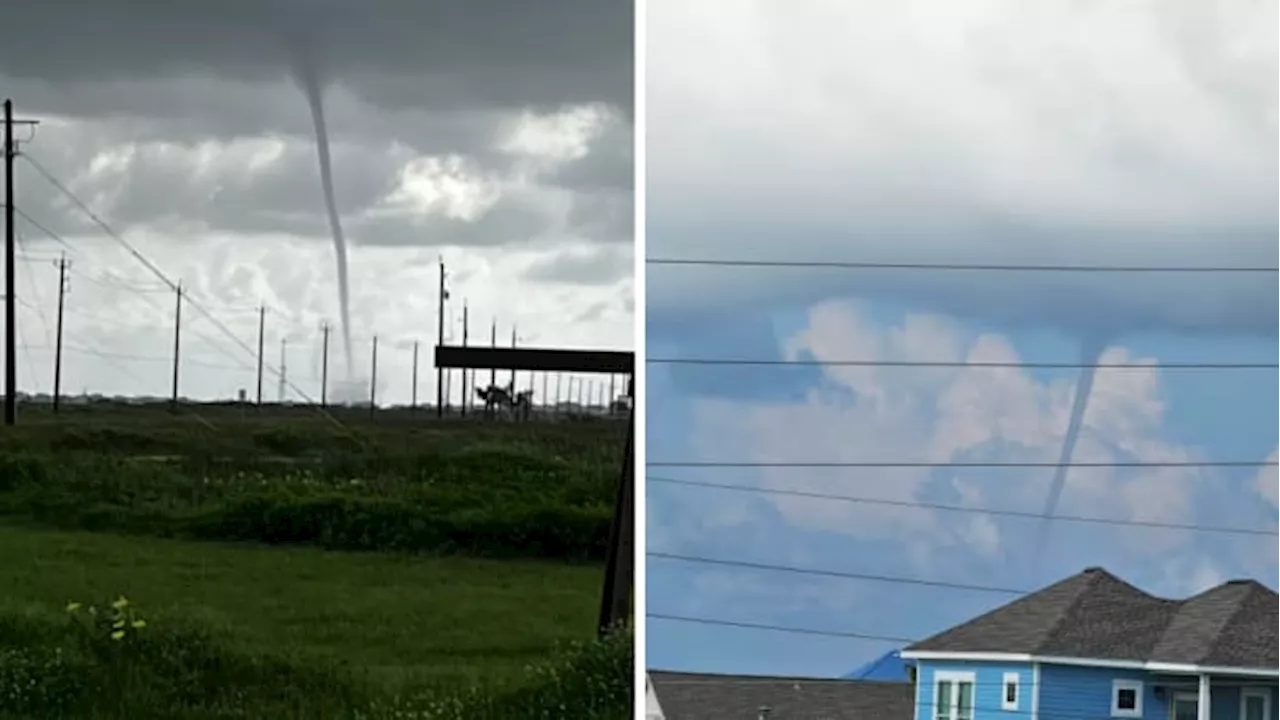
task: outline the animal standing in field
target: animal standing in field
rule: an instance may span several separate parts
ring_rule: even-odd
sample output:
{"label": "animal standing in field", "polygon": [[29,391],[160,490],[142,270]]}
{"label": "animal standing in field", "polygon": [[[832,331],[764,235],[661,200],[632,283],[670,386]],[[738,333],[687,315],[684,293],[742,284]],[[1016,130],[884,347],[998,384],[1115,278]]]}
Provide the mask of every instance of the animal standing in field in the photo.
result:
{"label": "animal standing in field", "polygon": [[495,410],[502,409],[509,411],[514,419],[527,420],[530,414],[532,403],[532,390],[515,392],[513,383],[505,387],[494,385],[484,388],[476,388],[477,396],[485,402],[485,417],[493,417]]}
{"label": "animal standing in field", "polygon": [[486,417],[492,417],[495,409],[512,405],[511,393],[509,389],[496,385],[491,385],[484,388],[476,388],[476,394],[484,403],[484,410]]}
{"label": "animal standing in field", "polygon": [[532,390],[526,390],[516,393],[512,406],[513,413],[517,419],[525,421],[529,419],[531,413],[533,392]]}

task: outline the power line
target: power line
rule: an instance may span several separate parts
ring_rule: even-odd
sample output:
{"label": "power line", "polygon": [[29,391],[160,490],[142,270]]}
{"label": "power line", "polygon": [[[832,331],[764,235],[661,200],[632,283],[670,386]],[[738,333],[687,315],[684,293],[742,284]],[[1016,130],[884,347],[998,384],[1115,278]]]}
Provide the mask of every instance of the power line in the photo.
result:
{"label": "power line", "polygon": [[72,269],[71,274],[77,277],[107,288],[117,288],[127,290],[136,294],[144,295],[164,293],[169,293],[170,289],[166,287],[138,285],[132,284],[109,273],[105,273],[99,276],[95,276]]}
{"label": "power line", "polygon": [[[87,355],[103,359],[134,362],[172,363],[172,357],[152,356],[93,349],[88,347],[64,343],[64,351],[79,354]],[[253,369],[211,362],[195,358],[184,358],[183,363],[212,369],[238,372],[246,372]],[[24,349],[34,350],[42,352],[50,352],[54,349],[47,345],[25,345]]]}
{"label": "power line", "polygon": [[1145,369],[1164,370],[1215,370],[1278,369],[1279,363],[1205,362],[1168,363],[1158,362],[1136,363],[1110,363],[1106,362],[1090,363],[990,361],[916,361],[894,360],[790,360],[656,357],[644,359],[647,364],[677,365],[836,367],[897,367],[998,369],[1003,368],[1030,369],[1108,369],[1131,370]]}
{"label": "power line", "polygon": [[75,249],[64,239],[59,235],[37,221],[19,207],[15,205],[13,210],[16,214],[34,227],[41,231],[47,236],[62,246],[68,251],[74,253]]}
{"label": "power line", "polygon": [[1106,265],[1026,264],[899,263],[842,261],[800,261],[697,258],[660,258],[646,258],[646,265],[760,268],[819,268],[869,270],[973,271],[1085,273],[1280,273],[1280,268],[1253,266],[1152,266]]}
{"label": "power line", "polygon": [[[215,369],[249,370],[254,369],[245,360],[227,351],[223,344],[207,333],[198,329],[188,328],[196,337],[204,341],[213,349],[239,366],[234,368],[193,361],[196,364]],[[147,289],[117,281],[107,286],[121,288],[136,295],[158,313],[166,315],[169,311],[161,307],[152,299],[152,295],[169,291],[163,288]],[[78,308],[68,307],[66,311],[70,315],[86,318],[100,323],[133,330],[138,328],[113,318],[104,318]],[[76,272],[76,276],[96,282],[102,282]],[[173,358],[169,358],[165,361],[171,362]]]}
{"label": "power line", "polygon": [[802,568],[793,566],[768,564],[693,556],[650,551],[646,553],[646,557],[698,564],[710,565],[821,577],[826,577],[907,585],[1012,595],[1027,595],[1027,590],[982,585],[930,580],[831,570]]}
{"label": "power line", "polygon": [[916,641],[912,638],[838,631],[811,629],[787,626],[733,621],[705,618],[699,618],[650,612],[645,615],[647,620],[653,619],[696,624],[799,634],[846,638],[908,644]]}
{"label": "power line", "polygon": [[1278,464],[1276,460],[1256,461],[1171,461],[1053,462],[879,462],[840,461],[820,462],[795,461],[791,462],[715,461],[650,461],[645,464],[649,467],[692,468],[927,468],[980,468],[984,469],[1007,468],[1184,468],[1256,468],[1274,466]]}
{"label": "power line", "polygon": [[[46,343],[50,343],[52,338],[50,325],[43,309],[43,301],[39,291],[39,287],[28,264],[24,266],[26,270],[23,274],[28,286],[35,301],[34,309],[41,324]],[[25,238],[23,232],[17,231],[15,237],[19,247],[26,251]],[[52,260],[56,264],[57,260]]]}
{"label": "power line", "polygon": [[[107,223],[37,161],[25,152],[22,157],[46,180],[70,200],[105,233],[123,247],[167,286],[174,291],[179,291],[179,286],[148,258],[108,225]],[[192,298],[187,297],[188,304],[211,322],[224,335],[230,339],[248,355],[256,359],[255,351],[210,312]],[[314,406],[316,402],[304,391],[286,379],[280,370],[267,366],[274,374],[278,376],[300,397]],[[349,429],[324,409],[317,406],[316,410],[330,422],[353,437]]]}
{"label": "power line", "polygon": [[907,501],[861,497],[785,489],[748,486],[648,476],[646,482],[734,491],[838,501],[861,504],[934,510],[950,512],[969,513],[1093,524],[1191,531],[1195,532],[1263,536],[1278,536],[1280,532],[1266,529],[1200,525],[1151,521],[1112,519],[1098,517],[1065,515],[973,507],[916,501]]}

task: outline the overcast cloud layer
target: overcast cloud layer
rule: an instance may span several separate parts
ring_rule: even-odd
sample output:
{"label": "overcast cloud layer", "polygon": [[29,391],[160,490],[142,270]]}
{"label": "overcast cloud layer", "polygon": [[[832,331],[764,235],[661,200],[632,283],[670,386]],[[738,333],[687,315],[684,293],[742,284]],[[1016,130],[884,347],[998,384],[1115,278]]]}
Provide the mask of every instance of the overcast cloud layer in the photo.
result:
{"label": "overcast cloud layer", "polygon": [[[141,1],[108,3],[58,2],[16,7],[8,20],[23,30],[0,47],[0,86],[21,115],[43,123],[22,149],[173,278],[201,291],[197,298],[248,341],[256,341],[254,317],[234,314],[264,301],[272,308],[271,332],[318,349],[320,322],[338,319],[333,250],[319,183],[311,115],[292,74],[301,58],[313,59],[324,85],[337,203],[350,244],[354,337],[407,345],[435,338],[435,258],[444,253],[451,268],[452,332],[460,333],[461,300],[471,299],[473,339],[497,316],[505,338],[517,323],[524,343],[618,347],[630,346],[632,228],[632,5],[564,0],[533,5],[498,2],[297,2],[159,3]],[[45,229],[67,240],[77,272],[79,301],[132,327],[130,335],[85,327],[102,351],[168,348],[171,318],[125,311],[143,300],[125,287],[155,286],[156,280],[26,162],[18,162],[17,206],[38,224],[19,222],[30,256],[41,263],[66,248],[48,239]],[[56,282],[38,298],[27,292],[19,323],[31,335],[51,312]],[[230,383],[190,370],[194,395]],[[85,385],[124,385],[121,372],[103,369]],[[424,372],[421,394],[434,396],[434,374]],[[93,296],[93,289],[105,278],[117,295]],[[407,401],[407,387],[388,391],[388,400]],[[213,357],[238,351],[225,337]]]}
{"label": "overcast cloud layer", "polygon": [[[971,3],[816,0],[784,9],[765,1],[649,4],[648,8],[648,255],[653,256],[845,261],[1276,267],[1277,263],[1276,5],[1261,1],[1144,0],[1130,3],[993,0]],[[802,272],[650,267],[649,309],[655,315],[806,303],[850,294],[905,298],[923,308],[1011,323],[1051,323],[1074,333],[1150,330],[1276,334],[1276,274],[1138,275],[1121,282],[1086,274]]]}

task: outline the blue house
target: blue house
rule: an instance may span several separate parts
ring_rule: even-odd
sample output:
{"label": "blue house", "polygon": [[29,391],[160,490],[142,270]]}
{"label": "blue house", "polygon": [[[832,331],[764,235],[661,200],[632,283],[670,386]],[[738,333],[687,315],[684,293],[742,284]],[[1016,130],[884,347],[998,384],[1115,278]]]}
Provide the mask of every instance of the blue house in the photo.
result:
{"label": "blue house", "polygon": [[1278,644],[1278,594],[1253,580],[1230,581],[1187,599],[1173,600],[1154,597],[1099,568],[1090,569],[903,649],[901,656],[916,663],[915,720],[1108,720],[1277,720]]}

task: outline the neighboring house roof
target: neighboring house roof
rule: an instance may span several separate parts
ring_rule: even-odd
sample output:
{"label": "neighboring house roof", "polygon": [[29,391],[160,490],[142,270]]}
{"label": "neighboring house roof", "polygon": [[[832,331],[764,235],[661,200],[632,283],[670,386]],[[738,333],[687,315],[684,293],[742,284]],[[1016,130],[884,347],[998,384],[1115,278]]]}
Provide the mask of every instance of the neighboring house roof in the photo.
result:
{"label": "neighboring house roof", "polygon": [[905,651],[960,652],[993,652],[1058,657],[1155,662],[1204,666],[1274,669],[1280,662],[1277,627],[1279,618],[1277,593],[1252,580],[1230,581],[1183,601],[1154,597],[1099,568],[1092,568],[996,609],[970,621],[907,647]]}
{"label": "neighboring house roof", "polygon": [[665,720],[665,716],[662,710],[661,704],[657,697],[650,677],[646,673],[646,720]]}
{"label": "neighboring house roof", "polygon": [[648,674],[666,720],[758,720],[762,708],[769,708],[767,720],[910,720],[914,712],[914,687],[911,683],[845,680],[719,675],[652,671]]}
{"label": "neighboring house roof", "polygon": [[908,682],[912,680],[909,670],[913,662],[902,658],[899,650],[892,650],[848,674],[841,677],[845,679]]}

